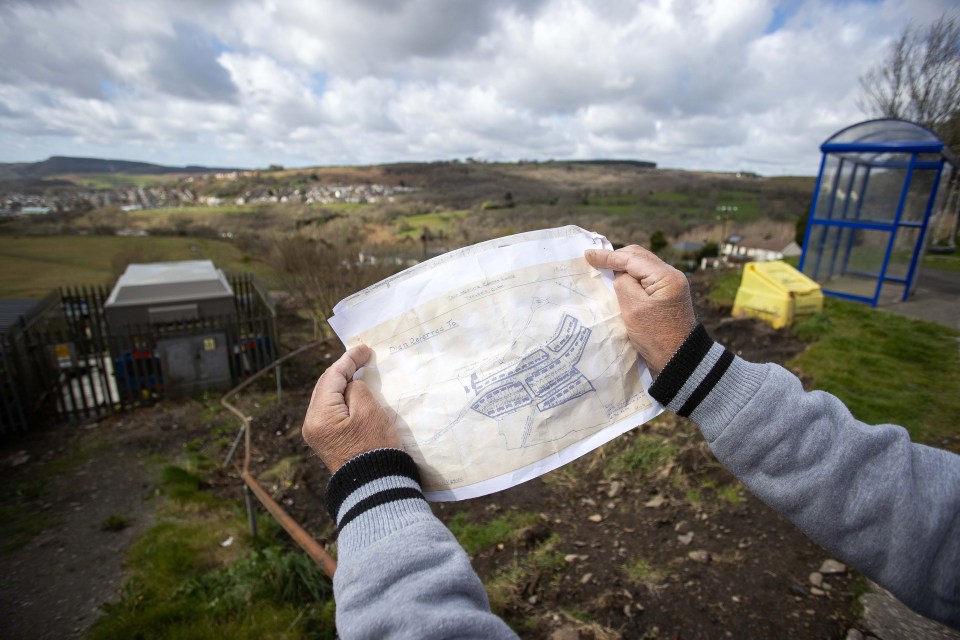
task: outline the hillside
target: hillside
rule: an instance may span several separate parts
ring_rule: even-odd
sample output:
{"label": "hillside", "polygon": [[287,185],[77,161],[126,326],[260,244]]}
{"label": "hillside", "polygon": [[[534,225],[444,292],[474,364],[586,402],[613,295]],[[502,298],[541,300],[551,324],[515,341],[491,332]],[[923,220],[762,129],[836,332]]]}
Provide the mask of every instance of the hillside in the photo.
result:
{"label": "hillside", "polygon": [[59,156],[53,156],[44,161],[29,163],[0,163],[0,181],[27,180],[34,180],[57,176],[63,176],[77,174],[114,174],[137,175],[159,175],[189,173],[202,173],[230,171],[235,169],[201,167],[197,166],[174,167],[135,161]]}

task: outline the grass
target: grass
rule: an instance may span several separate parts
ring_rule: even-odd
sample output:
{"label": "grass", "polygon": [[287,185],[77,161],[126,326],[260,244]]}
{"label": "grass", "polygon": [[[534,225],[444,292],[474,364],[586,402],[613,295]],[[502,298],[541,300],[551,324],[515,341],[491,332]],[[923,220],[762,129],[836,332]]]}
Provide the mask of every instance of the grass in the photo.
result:
{"label": "grass", "polygon": [[408,237],[419,240],[423,228],[429,229],[432,234],[436,235],[442,232],[446,235],[454,221],[464,219],[470,213],[466,211],[447,211],[449,212],[421,214],[401,217],[395,221],[398,239]]}
{"label": "grass", "polygon": [[118,532],[128,527],[130,523],[125,517],[113,514],[106,518],[101,522],[99,527],[101,531],[110,532]]}
{"label": "grass", "polygon": [[662,582],[666,575],[662,570],[655,568],[643,557],[638,557],[628,564],[623,569],[624,573],[630,582],[638,586],[643,586],[650,587]]}
{"label": "grass", "polygon": [[529,582],[531,576],[539,573],[540,579],[539,584],[555,590],[559,582],[557,578],[565,566],[564,554],[558,550],[561,540],[559,535],[554,534],[541,543],[533,552],[513,562],[499,571],[492,579],[487,581],[485,585],[492,612],[506,620],[517,632],[522,634],[530,623],[529,617],[522,615],[516,618],[510,615],[511,608],[517,605],[525,584]]}
{"label": "grass", "polygon": [[75,173],[64,176],[60,176],[88,189],[109,189],[131,187],[144,187],[177,182],[180,177],[168,175],[138,174],[83,174],[83,178]]}
{"label": "grass", "polygon": [[503,543],[514,540],[519,532],[537,522],[539,518],[538,514],[510,511],[485,523],[474,523],[469,521],[466,512],[461,512],[456,514],[447,525],[468,554],[472,555],[484,549]]}
{"label": "grass", "polygon": [[789,364],[814,380],[815,387],[837,396],[857,418],[869,424],[892,423],[904,426],[915,440],[929,442],[956,432],[956,416],[960,414],[960,394],[954,392],[960,388],[960,358],[957,347],[958,332],[937,324],[910,319],[873,309],[868,306],[827,297],[823,313],[795,325],[793,330],[800,338],[815,341]]}
{"label": "grass", "polygon": [[140,210],[129,212],[130,216],[135,219],[148,220],[152,223],[160,222],[169,218],[178,216],[196,218],[202,218],[210,216],[245,215],[259,213],[259,208],[254,205],[222,205],[218,206],[195,206],[167,207],[154,209]]}
{"label": "grass", "polygon": [[740,488],[736,485],[724,485],[719,487],[715,488],[715,492],[718,498],[732,506],[737,506],[743,503],[745,499],[742,494]]}
{"label": "grass", "polygon": [[161,519],[131,546],[126,559],[128,578],[120,601],[106,606],[103,614],[87,634],[92,640],[208,638],[335,638],[334,608],[329,581],[304,553],[283,547],[279,527],[265,515],[260,520],[261,539],[252,541],[246,534],[246,516],[238,506],[206,493],[203,470],[209,463],[196,456],[182,466],[168,465],[159,474],[163,493],[174,498],[161,509]]}
{"label": "grass", "polygon": [[604,468],[605,475],[610,476],[616,475],[627,476],[643,476],[655,470],[662,464],[671,459],[675,451],[675,447],[668,441],[660,437],[644,433],[638,433],[624,451],[617,453]]}
{"label": "grass", "polygon": [[[916,441],[940,444],[937,439],[956,433],[956,417],[960,412],[960,394],[949,391],[960,389],[960,355],[957,348],[958,332],[941,325],[907,318],[827,296],[823,312],[796,324],[791,330],[801,339],[813,341],[811,345],[788,364],[813,380],[813,387],[838,396],[857,418],[869,424],[892,423],[904,426]],[[729,304],[735,295],[739,274],[729,273],[716,278],[710,293],[711,300]]]}
{"label": "grass", "polygon": [[725,272],[718,276],[712,281],[710,291],[708,295],[709,300],[715,304],[728,306],[732,306],[741,283],[742,277],[742,268]]}
{"label": "grass", "polygon": [[252,272],[272,280],[272,270],[265,264],[251,260],[231,243],[215,240],[180,237],[152,237],[132,238],[112,236],[44,236],[24,237],[0,236],[0,297],[25,298],[40,298],[59,286],[82,284],[111,284],[115,278],[113,260],[119,256],[142,256],[145,261],[160,261],[210,259],[219,267],[229,271]]}
{"label": "grass", "polygon": [[925,268],[937,269],[943,271],[960,272],[960,250],[952,254],[934,254],[928,253],[921,264]]}

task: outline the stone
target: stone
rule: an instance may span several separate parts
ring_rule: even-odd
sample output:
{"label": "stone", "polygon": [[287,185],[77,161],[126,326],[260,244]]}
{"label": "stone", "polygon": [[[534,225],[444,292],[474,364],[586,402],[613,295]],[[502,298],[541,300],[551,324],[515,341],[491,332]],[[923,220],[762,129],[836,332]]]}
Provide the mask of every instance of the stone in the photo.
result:
{"label": "stone", "polygon": [[850,628],[845,636],[845,640],[864,640],[864,636],[858,629],[854,628]]}
{"label": "stone", "polygon": [[741,597],[737,595],[733,595],[732,597],[731,595],[731,601],[738,604],[742,602],[742,598]]}
{"label": "stone", "polygon": [[579,640],[580,636],[579,630],[575,627],[571,626],[567,626],[559,629],[554,630],[550,636],[550,640]]}
{"label": "stone", "polygon": [[691,543],[695,533],[691,531],[685,534],[677,536],[678,541],[681,545],[686,546]]}
{"label": "stone", "polygon": [[818,597],[822,597],[825,595],[825,591],[819,588],[815,587],[811,587],[810,592],[811,595]]}
{"label": "stone", "polygon": [[579,556],[578,554],[568,554],[564,556],[564,561],[567,563],[572,563],[578,560]]}
{"label": "stone", "polygon": [[644,506],[648,508],[659,508],[664,504],[666,500],[662,494],[657,494],[656,496],[645,503]]}
{"label": "stone", "polygon": [[846,573],[847,568],[844,564],[832,559],[828,559],[823,561],[818,572],[824,575],[841,574]]}
{"label": "stone", "polygon": [[619,481],[612,481],[607,491],[607,497],[611,499],[615,498],[620,493],[623,488],[623,483]]}
{"label": "stone", "polygon": [[706,564],[710,561],[710,554],[705,550],[695,550],[688,553],[688,558],[695,562]]}
{"label": "stone", "polygon": [[528,598],[528,600],[529,604],[534,605],[536,605],[538,601],[538,597],[537,595],[533,595]]}
{"label": "stone", "polygon": [[822,574],[818,572],[814,572],[809,575],[809,581],[812,586],[820,588],[823,584],[823,579],[824,579]]}
{"label": "stone", "polygon": [[804,596],[808,595],[806,590],[801,587],[797,585],[790,585],[790,591],[792,595],[799,596]]}
{"label": "stone", "polygon": [[582,584],[586,584],[591,581],[592,577],[592,573],[586,573],[581,577],[580,582]]}
{"label": "stone", "polygon": [[594,514],[590,516],[589,516],[588,520],[592,522],[597,523],[601,522],[603,519],[602,515],[598,514]]}

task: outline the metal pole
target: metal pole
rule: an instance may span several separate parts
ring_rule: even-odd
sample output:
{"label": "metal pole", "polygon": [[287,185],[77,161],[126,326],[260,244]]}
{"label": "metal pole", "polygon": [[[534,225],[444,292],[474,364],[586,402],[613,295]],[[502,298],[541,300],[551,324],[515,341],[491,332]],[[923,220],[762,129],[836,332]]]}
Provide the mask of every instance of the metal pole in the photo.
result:
{"label": "metal pole", "polygon": [[249,526],[251,535],[253,538],[257,538],[258,534],[255,507],[253,494],[249,486],[245,482],[243,489],[247,509]]}
{"label": "metal pole", "polygon": [[228,466],[233,456],[243,437],[247,425],[243,424],[237,434],[233,443],[232,444],[224,461],[223,466],[225,469]]}

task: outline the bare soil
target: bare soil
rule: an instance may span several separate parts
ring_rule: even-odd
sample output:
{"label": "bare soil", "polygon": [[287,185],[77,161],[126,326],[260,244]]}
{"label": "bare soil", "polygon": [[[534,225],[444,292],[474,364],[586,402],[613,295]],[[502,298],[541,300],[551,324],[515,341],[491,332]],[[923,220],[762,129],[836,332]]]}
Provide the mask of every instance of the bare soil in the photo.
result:
{"label": "bare soil", "polygon": [[[537,514],[537,522],[499,545],[477,551],[472,561],[483,581],[490,581],[529,556],[550,537],[565,559],[560,569],[522,573],[501,613],[528,638],[842,638],[857,622],[852,604],[856,578],[851,571],[825,577],[823,595],[812,595],[809,575],[817,570],[828,554],[739,486],[739,498],[716,489],[738,484],[713,458],[691,422],[668,415],[555,472],[498,494],[469,501],[433,505],[436,514],[445,521],[464,511],[469,521],[484,522],[512,510]],[[22,548],[0,552],[0,616],[3,638],[67,638],[81,633],[95,618],[98,604],[115,598],[121,588],[123,551],[151,522],[156,471],[155,456],[174,457],[199,438],[207,449],[222,457],[223,443],[213,444],[211,426],[231,419],[223,413],[212,418],[199,400],[170,402],[105,420],[94,427],[42,431],[6,444],[0,451],[3,504],[47,516],[44,529]],[[292,516],[329,547],[335,542],[334,529],[323,507],[323,491],[328,475],[300,440],[299,430],[314,379],[341,351],[333,345],[315,350],[284,372],[284,402],[263,407],[253,426],[253,464],[259,475],[291,455],[303,458],[292,476],[267,484]],[[790,335],[754,321],[727,319],[728,311],[706,302],[707,282],[694,277],[693,290],[700,317],[713,336],[746,359],[784,363],[805,346]],[[646,475],[605,476],[605,462],[632,443],[639,431],[669,440],[678,451],[671,462]],[[239,500],[241,484],[233,471],[226,470],[213,477],[210,489]],[[642,557],[653,571],[646,579],[630,578],[626,569]],[[130,525],[120,531],[103,531],[100,526],[110,514],[124,518]],[[687,489],[695,488],[702,497],[691,501]],[[44,486],[35,496],[23,487]]]}

